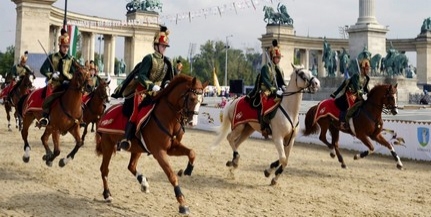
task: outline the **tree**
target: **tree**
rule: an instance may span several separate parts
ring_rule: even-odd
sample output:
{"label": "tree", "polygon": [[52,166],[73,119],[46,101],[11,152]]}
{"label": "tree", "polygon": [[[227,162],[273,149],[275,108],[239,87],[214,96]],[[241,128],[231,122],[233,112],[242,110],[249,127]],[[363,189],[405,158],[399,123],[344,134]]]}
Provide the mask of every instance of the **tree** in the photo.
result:
{"label": "tree", "polygon": [[11,46],[7,47],[5,53],[0,52],[0,74],[4,77],[7,72],[9,72],[14,64],[14,54],[15,48],[12,44]]}

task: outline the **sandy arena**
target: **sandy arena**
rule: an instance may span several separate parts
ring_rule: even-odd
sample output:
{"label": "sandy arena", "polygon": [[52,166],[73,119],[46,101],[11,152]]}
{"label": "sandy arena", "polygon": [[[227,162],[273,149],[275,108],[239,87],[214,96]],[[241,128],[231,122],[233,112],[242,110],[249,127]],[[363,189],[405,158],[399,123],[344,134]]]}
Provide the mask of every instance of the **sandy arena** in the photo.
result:
{"label": "sandy arena", "polygon": [[[276,151],[271,141],[249,139],[240,148],[241,160],[234,179],[229,174],[229,169],[224,165],[233,155],[226,140],[212,152],[208,147],[215,138],[215,133],[188,129],[182,142],[195,150],[198,155],[192,177],[180,177],[180,184],[188,202],[192,216],[383,216],[431,216],[431,190],[429,186],[431,174],[431,166],[429,162],[422,162],[403,160],[405,171],[396,170],[396,163],[391,157],[374,155],[358,161],[353,160],[353,152],[343,151],[348,170],[342,169],[336,159],[330,158],[328,149],[322,146],[296,143],[290,158],[288,167],[278,181],[278,186],[269,186],[271,179],[264,177],[263,170],[273,161],[277,159]],[[117,153],[111,161],[109,179],[111,192],[114,199],[112,203],[104,203],[102,195],[102,182],[99,169],[102,158],[95,155],[94,133],[88,133],[86,143],[71,162],[63,168],[58,167],[58,160],[66,156],[73,148],[74,142],[70,135],[61,137],[62,151],[52,167],[47,167],[42,159],[44,152],[40,139],[43,131],[32,126],[29,141],[32,146],[30,163],[22,162],[23,144],[20,133],[15,129],[11,132],[7,131],[6,115],[3,108],[0,113],[0,151],[0,216],[178,216],[178,206],[173,189],[162,170],[152,156],[142,156],[138,168],[148,178],[150,185],[150,194],[141,193],[138,182],[127,169],[129,155],[126,151]],[[186,169],[187,157],[170,157],[173,170]]]}

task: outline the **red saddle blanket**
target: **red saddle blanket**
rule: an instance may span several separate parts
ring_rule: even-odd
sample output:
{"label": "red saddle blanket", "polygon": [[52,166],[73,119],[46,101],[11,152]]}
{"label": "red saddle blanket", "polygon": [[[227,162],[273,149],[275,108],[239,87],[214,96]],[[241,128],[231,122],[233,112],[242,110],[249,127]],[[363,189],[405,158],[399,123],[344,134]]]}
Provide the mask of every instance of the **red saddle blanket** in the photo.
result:
{"label": "red saddle blanket", "polygon": [[[245,100],[245,96],[239,98],[237,104],[235,105],[233,118],[231,128],[234,129],[237,125],[248,122],[259,122],[258,119],[258,113],[257,109],[251,107],[248,101]],[[262,108],[263,106],[262,113],[265,115],[273,111],[279,104],[279,102],[275,102],[274,99],[276,98],[261,98]]]}
{"label": "red saddle blanket", "polygon": [[[42,105],[44,100],[47,96],[51,95],[52,91],[52,90],[51,86],[47,86],[47,87],[40,88],[30,92],[26,100],[23,105],[23,114],[25,115],[27,112],[32,111],[42,111]],[[45,97],[42,97],[43,92],[45,88],[47,88],[45,95]]]}
{"label": "red saddle blanket", "polygon": [[[314,121],[315,122],[319,120],[320,118],[328,116],[328,115],[337,120],[339,120],[340,115],[340,111],[336,105],[335,103],[335,99],[331,98],[322,101],[319,103],[315,114]],[[353,106],[355,99],[356,101],[356,96],[352,94],[348,93],[348,104],[349,108]]]}
{"label": "red saddle blanket", "polygon": [[4,98],[8,96],[10,92],[13,88],[13,87],[15,84],[15,82],[11,82],[13,83],[8,84],[5,88],[1,90],[0,94],[0,98]]}
{"label": "red saddle blanket", "polygon": [[[121,135],[125,133],[125,127],[127,123],[129,118],[123,115],[122,110],[124,104],[117,104],[110,107],[104,114],[99,121],[98,125],[97,132],[112,134],[119,134]],[[142,125],[149,116],[156,105],[149,105],[144,107],[139,110],[138,116],[138,120],[137,129],[140,129]]]}

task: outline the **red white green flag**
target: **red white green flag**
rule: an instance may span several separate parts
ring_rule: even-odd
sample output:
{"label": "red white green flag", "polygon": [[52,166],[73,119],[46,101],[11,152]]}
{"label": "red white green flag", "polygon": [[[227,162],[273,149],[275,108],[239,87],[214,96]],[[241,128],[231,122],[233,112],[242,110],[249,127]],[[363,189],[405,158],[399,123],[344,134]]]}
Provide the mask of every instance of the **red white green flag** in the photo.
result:
{"label": "red white green flag", "polygon": [[78,40],[79,34],[78,27],[74,25],[67,25],[67,31],[69,35],[70,39],[70,42],[69,55],[76,57],[77,50],[78,44]]}

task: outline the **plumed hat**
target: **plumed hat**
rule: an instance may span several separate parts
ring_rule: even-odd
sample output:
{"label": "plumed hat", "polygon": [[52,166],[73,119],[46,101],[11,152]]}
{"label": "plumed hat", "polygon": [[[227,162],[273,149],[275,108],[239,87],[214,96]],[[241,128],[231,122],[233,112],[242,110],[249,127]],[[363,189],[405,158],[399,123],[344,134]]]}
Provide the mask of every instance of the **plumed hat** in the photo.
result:
{"label": "plumed hat", "polygon": [[58,40],[59,46],[64,45],[65,45],[69,46],[70,44],[70,39],[68,34],[63,28],[61,31],[61,35],[60,35]]}
{"label": "plumed hat", "polygon": [[360,63],[360,67],[363,68],[368,67],[369,69],[370,65],[370,61],[366,58],[362,59]]}
{"label": "plumed hat", "polygon": [[278,45],[278,42],[275,38],[272,42],[272,46],[269,51],[270,53],[271,58],[277,57],[281,58],[282,57],[281,53],[280,48]]}
{"label": "plumed hat", "polygon": [[27,52],[23,55],[21,55],[20,59],[20,63],[22,64],[25,64],[27,61],[27,56],[28,52]]}
{"label": "plumed hat", "polygon": [[166,26],[162,26],[161,24],[160,28],[160,32],[159,30],[155,35],[154,40],[154,44],[158,44],[165,45],[168,47],[169,47],[169,41],[168,34],[169,36],[169,31]]}

